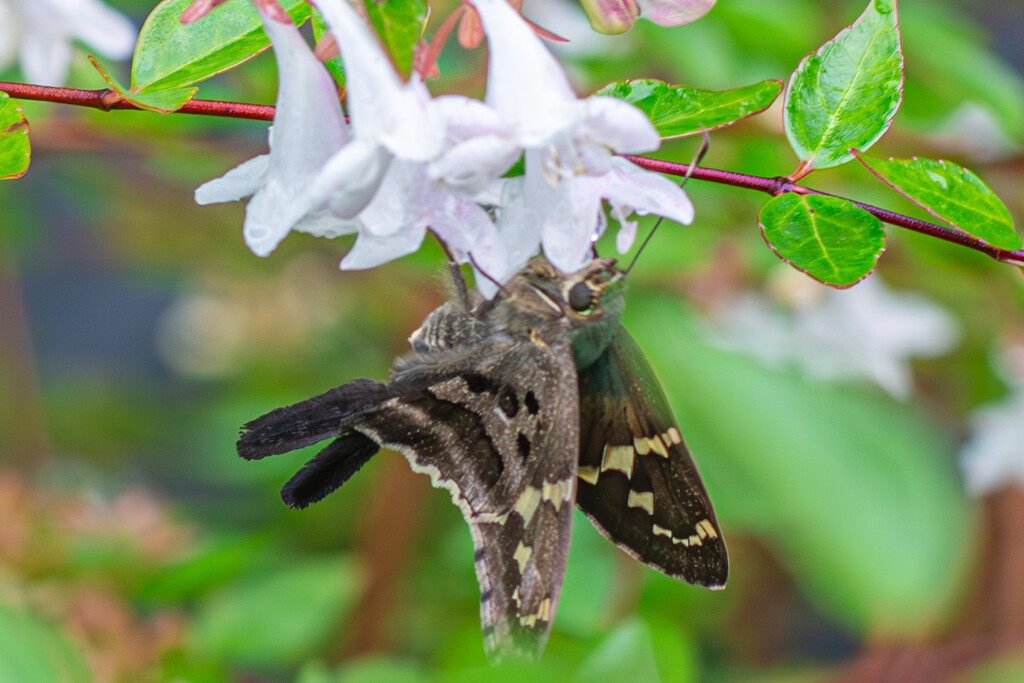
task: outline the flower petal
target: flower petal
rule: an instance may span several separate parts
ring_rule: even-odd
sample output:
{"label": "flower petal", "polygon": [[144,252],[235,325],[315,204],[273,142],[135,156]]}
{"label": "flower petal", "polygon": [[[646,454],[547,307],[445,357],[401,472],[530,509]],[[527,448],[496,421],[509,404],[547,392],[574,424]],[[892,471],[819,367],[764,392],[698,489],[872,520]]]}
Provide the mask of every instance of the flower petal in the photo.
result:
{"label": "flower petal", "polygon": [[573,124],[581,113],[580,104],[561,66],[525,21],[503,0],[473,0],[487,34],[490,54],[486,100],[504,120],[516,125],[520,142],[527,146],[541,144],[560,131]]}
{"label": "flower petal", "polygon": [[406,85],[401,82],[388,57],[364,22],[344,0],[320,0],[317,4],[336,38],[345,65],[349,112],[354,134],[358,137],[377,140],[400,158],[422,161],[432,158],[440,151],[444,133],[444,119],[433,104],[425,87],[415,75]]}
{"label": "flower petal", "polygon": [[636,106],[616,98],[603,96],[593,96],[583,102],[586,108],[585,117],[581,125],[581,137],[591,140],[620,153],[628,152],[635,153],[652,151],[660,147],[660,138],[655,128],[646,115]]}
{"label": "flower petal", "polygon": [[68,13],[73,35],[103,55],[115,59],[124,59],[131,56],[137,39],[137,30],[133,23],[124,15],[95,0],[64,0],[60,2]]}
{"label": "flower petal", "polygon": [[260,12],[264,28],[273,45],[279,73],[279,84],[271,145],[272,153],[272,174],[300,187],[305,184],[308,177],[317,172],[332,155],[350,140],[339,102],[336,85],[325,67],[315,57],[302,35],[290,20],[284,24]]}
{"label": "flower petal", "polygon": [[693,205],[680,186],[659,174],[647,171],[624,159],[614,157],[611,170],[603,176],[589,180],[600,184],[600,194],[613,206],[628,206],[641,215],[656,214],[685,225],[692,222],[694,215]]}
{"label": "flower petal", "polygon": [[384,236],[373,235],[364,232],[359,235],[354,246],[341,261],[340,266],[342,270],[357,270],[371,268],[412,253],[419,249],[426,231],[426,227],[414,225],[396,233]]}
{"label": "flower petal", "polygon": [[203,184],[196,189],[194,195],[197,204],[204,205],[238,200],[253,194],[265,183],[268,174],[270,159],[270,155],[264,154],[253,158],[232,169],[219,178],[211,180]]}
{"label": "flower petal", "polygon": [[492,135],[479,135],[454,146],[428,166],[431,177],[443,179],[446,184],[469,194],[475,194],[483,190],[489,183],[508,171],[519,157],[521,150],[514,141],[504,136]]}
{"label": "flower petal", "polygon": [[704,16],[714,5],[717,0],[638,0],[643,16],[662,26],[676,26],[692,22]]}

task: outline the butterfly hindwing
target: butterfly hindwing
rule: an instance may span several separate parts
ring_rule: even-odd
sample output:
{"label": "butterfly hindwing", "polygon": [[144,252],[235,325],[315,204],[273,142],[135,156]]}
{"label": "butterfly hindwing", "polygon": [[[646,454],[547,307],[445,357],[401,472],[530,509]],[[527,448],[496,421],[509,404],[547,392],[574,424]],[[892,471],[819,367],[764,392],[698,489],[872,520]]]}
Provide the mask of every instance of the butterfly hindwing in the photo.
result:
{"label": "butterfly hindwing", "polygon": [[579,374],[581,409],[581,440],[577,502],[599,530],[627,553],[665,573],[699,585],[715,588],[724,586],[728,572],[726,549],[710,501],[663,393],[646,359],[625,329],[620,327],[605,353]]}
{"label": "butterfly hindwing", "polygon": [[[566,341],[549,346],[538,340],[517,344],[500,337],[477,346],[461,358],[443,355],[441,365],[453,364],[464,368],[459,374],[440,373],[444,378],[421,391],[398,396],[354,420],[353,427],[386,447],[405,454],[414,470],[429,475],[434,485],[448,490],[470,526],[475,548],[476,571],[482,594],[481,611],[486,650],[496,660],[508,655],[532,658],[540,655],[551,628],[567,560],[575,487],[575,471],[578,443],[578,400],[573,355]],[[392,385],[418,384],[435,369],[424,362],[400,373]]]}

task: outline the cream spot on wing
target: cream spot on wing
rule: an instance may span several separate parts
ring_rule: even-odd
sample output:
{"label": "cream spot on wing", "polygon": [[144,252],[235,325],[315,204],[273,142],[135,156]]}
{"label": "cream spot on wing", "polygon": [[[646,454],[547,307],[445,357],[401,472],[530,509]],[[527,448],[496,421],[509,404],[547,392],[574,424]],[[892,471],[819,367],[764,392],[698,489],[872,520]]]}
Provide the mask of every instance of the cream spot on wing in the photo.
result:
{"label": "cream spot on wing", "polygon": [[532,627],[539,621],[549,621],[551,614],[551,598],[545,598],[539,607],[537,613],[530,615],[525,615],[520,617],[520,623],[526,627]]}
{"label": "cream spot on wing", "polygon": [[638,455],[645,455],[650,452],[651,448],[649,443],[649,439],[645,437],[636,437],[634,440],[634,447]]}
{"label": "cream spot on wing", "polygon": [[675,427],[671,427],[665,434],[667,442],[668,441],[673,445],[682,443],[681,433]]}
{"label": "cream spot on wing", "polygon": [[552,483],[543,483],[542,498],[544,500],[551,501],[557,512],[560,508],[562,503],[571,499],[572,492],[573,480],[570,479]]}
{"label": "cream spot on wing", "polygon": [[582,466],[578,468],[577,474],[580,478],[592,485],[596,485],[600,474],[599,468]]}
{"label": "cream spot on wing", "polygon": [[710,520],[706,519],[703,519],[697,523],[696,528],[698,534],[705,538],[718,538],[718,534]]}
{"label": "cream spot on wing", "polygon": [[513,557],[516,561],[519,567],[519,572],[521,576],[525,573],[525,568],[532,554],[533,550],[530,546],[526,546],[521,541],[518,545]]}
{"label": "cream spot on wing", "polygon": [[684,546],[689,546],[690,544],[688,539],[682,539],[674,538],[674,537],[671,539],[674,544],[680,544]]}
{"label": "cream spot on wing", "polygon": [[623,472],[630,479],[632,475],[635,450],[629,446],[614,446],[610,447],[606,446],[602,456],[601,471],[616,470]]}
{"label": "cream spot on wing", "polygon": [[531,486],[527,486],[520,495],[515,505],[515,509],[524,520],[524,527],[528,525],[534,514],[541,500],[541,491],[535,487]]}
{"label": "cream spot on wing", "polygon": [[644,509],[648,514],[653,515],[654,511],[654,496],[653,492],[639,492],[630,490],[628,494],[627,503],[627,507],[639,508]]}
{"label": "cream spot on wing", "polygon": [[662,535],[667,537],[672,538],[672,534],[670,530],[660,526],[654,523],[652,526],[653,533],[656,535]]}
{"label": "cream spot on wing", "polygon": [[668,458],[668,451],[666,445],[658,435],[649,439],[651,446],[651,450],[655,453],[665,458]]}

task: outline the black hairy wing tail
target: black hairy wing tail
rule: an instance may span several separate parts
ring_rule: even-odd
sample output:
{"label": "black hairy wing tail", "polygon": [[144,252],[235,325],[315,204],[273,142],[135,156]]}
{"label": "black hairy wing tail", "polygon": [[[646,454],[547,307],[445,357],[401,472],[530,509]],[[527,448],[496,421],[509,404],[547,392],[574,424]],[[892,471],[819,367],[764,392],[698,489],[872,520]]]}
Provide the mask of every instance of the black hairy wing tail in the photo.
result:
{"label": "black hairy wing tail", "polygon": [[[436,367],[427,362],[406,366],[391,387],[400,394],[353,418],[350,426],[382,446],[404,454],[414,471],[428,475],[433,485],[447,490],[469,525],[475,547],[476,572],[481,589],[481,617],[487,654],[497,660],[507,657],[536,658],[544,648],[555,612],[567,560],[575,489],[579,413],[575,366],[568,343],[549,346],[538,340],[490,340],[455,358],[449,355]],[[402,391],[409,386],[427,387],[419,390]],[[459,373],[450,372],[453,364],[461,368]]]}
{"label": "black hairy wing tail", "polygon": [[353,475],[379,450],[379,446],[373,440],[358,432],[347,432],[323,449],[286,483],[281,492],[282,499],[288,506],[299,509],[319,501],[342,485]]}
{"label": "black hairy wing tail", "polygon": [[344,420],[354,414],[373,408],[392,396],[387,386],[373,380],[358,379],[296,404],[277,409],[244,425],[237,443],[238,454],[244,459],[252,460],[293,451],[341,434],[345,432]]}
{"label": "black hairy wing tail", "polygon": [[715,588],[723,587],[729,574],[726,548],[707,493],[654,373],[633,338],[621,327],[616,337],[601,358],[579,374],[581,409],[581,438],[577,503],[599,530],[627,553],[665,573],[694,584]]}

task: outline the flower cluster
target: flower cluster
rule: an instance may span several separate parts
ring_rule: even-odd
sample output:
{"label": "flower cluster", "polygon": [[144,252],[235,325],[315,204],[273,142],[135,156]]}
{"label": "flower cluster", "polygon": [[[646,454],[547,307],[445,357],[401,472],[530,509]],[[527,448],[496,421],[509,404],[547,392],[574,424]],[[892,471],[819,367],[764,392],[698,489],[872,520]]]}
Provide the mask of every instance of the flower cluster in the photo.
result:
{"label": "flower cluster", "polygon": [[[275,0],[254,0],[274,47],[279,69],[279,88],[269,154],[256,157],[197,189],[195,198],[201,205],[250,197],[243,232],[248,246],[261,257],[270,253],[292,229],[324,237],[357,233],[356,243],[340,264],[345,269],[369,268],[417,250],[429,228],[461,262],[471,262],[488,276],[477,283],[485,295],[517,272],[540,248],[559,269],[575,270],[591,259],[593,243],[606,229],[602,200],[609,201],[612,216],[621,224],[617,245],[621,252],[631,247],[637,227],[630,214],[655,213],[686,224],[692,220],[693,207],[678,185],[619,158],[616,153],[653,151],[660,137],[644,114],[630,104],[610,97],[577,98],[561,66],[522,17],[503,0],[473,0],[488,39],[490,56],[485,102],[454,95],[433,98],[416,75],[403,83],[367,25],[344,0],[319,0],[318,6],[339,45],[345,66],[348,122],[342,111],[332,79]],[[503,177],[521,157],[525,167],[523,176]]]}

